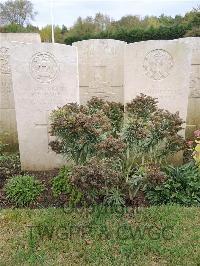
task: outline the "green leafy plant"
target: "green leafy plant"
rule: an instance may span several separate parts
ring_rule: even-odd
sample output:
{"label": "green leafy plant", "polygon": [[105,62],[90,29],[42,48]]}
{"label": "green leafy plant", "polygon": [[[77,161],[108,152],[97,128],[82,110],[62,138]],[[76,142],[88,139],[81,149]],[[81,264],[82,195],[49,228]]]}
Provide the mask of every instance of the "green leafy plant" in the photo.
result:
{"label": "green leafy plant", "polygon": [[183,122],[178,113],[172,114],[169,112],[158,108],[158,104],[157,100],[149,96],[141,94],[124,106],[119,103],[108,102],[97,98],[92,98],[85,106],[74,104],[68,104],[54,111],[51,116],[51,133],[58,139],[50,144],[53,150],[73,160],[75,165],[69,178],[70,182],[82,193],[85,200],[89,202],[104,201],[111,191],[113,195],[118,195],[113,193],[120,190],[123,195],[123,200],[133,201],[139,191],[144,191],[155,182],[164,180],[164,175],[159,167],[166,164],[168,158],[184,148],[184,139],[178,134],[182,127]]}
{"label": "green leafy plant", "polygon": [[111,129],[111,124],[108,118],[101,112],[96,112],[95,114],[91,114],[89,108],[81,106],[74,104],[69,104],[65,106],[54,111],[51,116],[52,123],[51,124],[51,134],[57,136],[57,141],[50,143],[50,145],[54,151],[59,152],[71,159],[73,159],[76,164],[80,163],[84,163],[87,159],[92,157],[95,153],[95,146]]}
{"label": "green leafy plant", "polygon": [[194,138],[193,140],[189,140],[186,142],[185,157],[190,160],[193,159],[195,161],[196,165],[198,165],[200,168],[200,129],[199,129],[195,131],[194,132]]}
{"label": "green leafy plant", "polygon": [[5,186],[5,190],[6,196],[9,200],[17,206],[20,207],[28,206],[32,203],[34,203],[39,196],[40,196],[44,189],[44,187],[41,183],[41,182],[35,179],[35,177],[27,175],[21,176],[23,175],[18,175],[20,176],[15,176],[9,179],[8,180]]}
{"label": "green leafy plant", "polygon": [[75,206],[81,202],[82,198],[82,194],[75,186],[74,187],[70,181],[70,177],[72,173],[72,171],[71,167],[64,166],[61,170],[60,169],[59,175],[53,178],[52,183],[52,190],[55,197],[60,197],[58,196],[64,195],[66,196],[69,204],[69,206]]}
{"label": "green leafy plant", "polygon": [[123,138],[126,143],[129,150],[133,150],[138,155],[138,161],[143,164],[146,162],[154,162],[159,163],[167,159],[169,155],[175,154],[178,151],[182,150],[184,146],[184,140],[178,133],[182,128],[183,120],[180,118],[178,113],[173,114],[167,111],[158,108],[157,104],[157,100],[149,96],[142,94],[129,103],[128,103],[126,107],[127,113],[127,119],[126,119],[122,134]]}
{"label": "green leafy plant", "polygon": [[162,184],[158,184],[153,186],[146,191],[146,195],[151,204],[170,204],[175,203],[188,206],[193,205],[200,205],[200,172],[197,166],[192,163],[190,163],[177,167],[170,166],[165,169],[165,172],[168,178]]}
{"label": "green leafy plant", "polygon": [[118,137],[117,134],[120,130],[123,124],[124,112],[123,105],[119,103],[107,102],[97,98],[92,98],[85,106],[74,104],[68,104],[54,111],[51,116],[51,134],[57,137],[57,141],[51,142],[50,145],[53,150],[64,155],[71,159],[77,164],[85,162],[91,158],[96,155],[97,148],[100,143],[106,141],[107,137],[109,138],[113,137],[113,139]]}
{"label": "green leafy plant", "polygon": [[91,99],[86,106],[79,106],[76,104],[69,104],[54,111],[51,116],[51,134],[57,137],[57,141],[50,143],[53,150],[61,153],[73,159],[76,164],[83,163],[95,156],[102,155],[108,157],[124,154],[126,157],[126,149],[130,153],[136,153],[138,163],[151,162],[160,162],[183,148],[184,140],[178,133],[182,128],[183,120],[180,118],[178,113],[172,114],[167,111],[159,109],[157,105],[157,100],[149,96],[141,94],[124,107],[119,103],[107,102],[97,98]]}
{"label": "green leafy plant", "polygon": [[104,158],[113,159],[122,158],[124,155],[125,150],[126,152],[126,145],[120,137],[114,137],[111,135],[110,135],[97,144],[95,145],[96,155],[98,157],[103,159]]}
{"label": "green leafy plant", "polygon": [[196,163],[199,167],[200,169],[200,130],[196,130],[194,133],[195,139],[196,137],[195,144],[195,145],[193,153],[193,157]]}
{"label": "green leafy plant", "polygon": [[121,103],[105,101],[96,97],[93,97],[92,99],[88,101],[87,105],[91,114],[95,113],[100,112],[104,113],[109,119],[111,123],[112,127],[112,134],[116,134],[120,131],[123,126],[124,116],[124,107]]}
{"label": "green leafy plant", "polygon": [[84,199],[88,202],[103,201],[109,190],[120,185],[120,173],[116,171],[112,168],[112,162],[105,160],[101,160],[97,158],[93,158],[84,165],[78,165],[74,167],[71,178],[71,181],[74,186],[82,192]]}
{"label": "green leafy plant", "polygon": [[117,188],[113,188],[107,192],[107,194],[104,199],[104,203],[107,205],[114,207],[120,207],[125,206],[125,198],[122,192]]}
{"label": "green leafy plant", "polygon": [[126,187],[127,191],[128,199],[130,201],[134,201],[139,192],[143,192],[148,191],[149,187],[155,186],[159,184],[161,184],[166,180],[166,176],[164,172],[162,171],[158,165],[153,164],[151,165],[147,165],[141,166],[138,168],[132,169],[132,173],[128,176],[126,181],[127,185]]}
{"label": "green leafy plant", "polygon": [[69,182],[69,176],[71,173],[71,169],[68,167],[62,167],[60,171],[58,175],[59,176],[54,177],[52,181],[52,190],[55,197],[59,196],[63,193],[64,193],[68,194],[71,190],[71,186]]}

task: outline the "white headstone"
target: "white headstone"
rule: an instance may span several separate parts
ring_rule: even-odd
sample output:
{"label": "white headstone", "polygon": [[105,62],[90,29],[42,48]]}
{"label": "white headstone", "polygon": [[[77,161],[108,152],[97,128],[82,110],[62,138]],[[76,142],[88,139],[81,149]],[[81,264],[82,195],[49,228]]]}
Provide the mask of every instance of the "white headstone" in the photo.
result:
{"label": "white headstone", "polygon": [[51,138],[49,134],[49,113],[56,108],[72,102],[78,102],[79,97],[78,78],[77,52],[75,47],[58,44],[42,44],[38,45],[23,45],[15,50],[12,50],[11,60],[13,77],[13,84],[15,100],[17,123],[21,163],[24,170],[48,170],[60,167],[63,163],[61,157],[55,154],[48,145]]}
{"label": "white headstone", "polygon": [[105,99],[110,101],[123,102],[123,96],[124,86],[123,88],[124,78],[123,72],[124,64],[124,49],[126,43],[121,41],[108,39],[94,39],[90,40],[86,40],[74,43],[73,46],[77,46],[78,50],[79,74],[80,97],[80,101],[83,105],[94,96]]}
{"label": "white headstone", "polygon": [[38,33],[0,33],[0,40],[1,42],[5,41],[10,42],[14,41],[18,42],[33,43],[40,43],[41,41],[40,34]]}
{"label": "white headstone", "polygon": [[125,102],[129,102],[134,98],[141,93],[158,98],[160,108],[166,109],[173,113],[178,111],[182,119],[186,120],[189,91],[190,62],[191,58],[191,52],[187,44],[181,43],[177,40],[169,41],[162,40],[158,41],[149,41],[126,45],[125,58]]}
{"label": "white headstone", "polygon": [[16,121],[15,108],[12,84],[11,70],[9,61],[10,55],[10,51],[11,47],[16,47],[18,44],[18,42],[40,43],[40,34],[18,33],[0,33],[0,133],[6,134],[6,142],[14,146],[18,143],[17,130]]}
{"label": "white headstone", "polygon": [[191,66],[190,81],[189,88],[190,86],[189,101],[188,105],[187,122],[187,127],[186,136],[190,138],[191,137],[193,136],[193,132],[198,129],[200,128],[200,37],[191,37],[187,38],[184,38],[179,41],[186,43],[190,46],[192,53]]}

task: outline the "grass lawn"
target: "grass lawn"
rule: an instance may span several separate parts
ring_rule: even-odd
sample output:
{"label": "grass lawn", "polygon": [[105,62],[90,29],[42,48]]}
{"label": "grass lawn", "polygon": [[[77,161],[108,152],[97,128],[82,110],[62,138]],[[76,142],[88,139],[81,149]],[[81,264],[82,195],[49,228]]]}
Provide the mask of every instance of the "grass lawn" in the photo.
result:
{"label": "grass lawn", "polygon": [[163,206],[159,207],[141,208],[136,212],[132,209],[128,209],[116,212],[111,209],[100,207],[89,209],[80,209],[76,210],[62,209],[9,209],[0,211],[0,265],[92,265],[182,265],[200,265],[200,208],[193,207],[189,208],[177,206]]}

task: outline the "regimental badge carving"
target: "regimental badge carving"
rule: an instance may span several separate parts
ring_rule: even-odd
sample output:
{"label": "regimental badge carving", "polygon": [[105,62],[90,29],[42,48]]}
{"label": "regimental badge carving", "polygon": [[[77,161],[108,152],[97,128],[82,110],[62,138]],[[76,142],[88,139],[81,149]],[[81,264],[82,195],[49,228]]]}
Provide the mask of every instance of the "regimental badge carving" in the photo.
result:
{"label": "regimental badge carving", "polygon": [[11,70],[9,64],[9,49],[5,47],[0,47],[0,73],[5,74],[10,74],[11,72]]}
{"label": "regimental badge carving", "polygon": [[150,78],[154,80],[161,80],[167,77],[170,73],[171,69],[172,69],[174,64],[172,56],[166,51],[162,49],[157,49],[150,51],[145,57],[143,65],[144,71],[145,69],[145,74]]}
{"label": "regimental badge carving", "polygon": [[58,66],[55,58],[54,57],[54,56],[47,52],[37,52],[32,58],[30,65],[30,71],[33,78],[39,82],[44,83],[48,83],[52,81],[56,78],[58,71]]}

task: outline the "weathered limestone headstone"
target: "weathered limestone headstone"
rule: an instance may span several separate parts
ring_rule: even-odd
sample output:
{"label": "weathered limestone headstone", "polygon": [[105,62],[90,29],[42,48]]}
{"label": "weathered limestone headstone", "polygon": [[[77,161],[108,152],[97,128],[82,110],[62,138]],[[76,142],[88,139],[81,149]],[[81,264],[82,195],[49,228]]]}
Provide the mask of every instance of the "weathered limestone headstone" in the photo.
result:
{"label": "weathered limestone headstone", "polygon": [[191,64],[190,85],[190,89],[188,106],[186,136],[189,138],[193,136],[193,132],[197,129],[200,129],[200,37],[189,37],[191,38],[187,38],[181,39],[181,42],[185,42],[186,43],[191,47],[192,53]]}
{"label": "weathered limestone headstone", "polygon": [[79,74],[80,100],[81,104],[84,104],[94,96],[107,100],[112,101],[123,102],[123,95],[124,87],[123,89],[124,77],[123,73],[124,63],[124,54],[125,42],[115,40],[105,39],[94,39],[90,40],[86,40],[74,43],[73,46],[77,46],[78,50]]}
{"label": "weathered limestone headstone", "polygon": [[78,102],[79,95],[78,80],[78,73],[77,52],[75,47],[58,44],[35,44],[33,45],[23,45],[19,48],[12,50],[11,60],[12,68],[13,84],[15,100],[17,123],[20,153],[22,168],[26,170],[48,170],[60,167],[63,163],[62,159],[52,151],[48,145],[50,140],[49,129],[49,113],[57,107],[61,106],[71,102]]}
{"label": "weathered limestone headstone", "polygon": [[141,42],[127,45],[125,53],[125,102],[129,102],[137,95],[143,93],[158,98],[160,108],[166,109],[173,113],[179,111],[181,117],[186,121],[189,90],[190,63],[191,57],[191,53],[188,45],[175,40],[173,41],[153,41]]}
{"label": "weathered limestone headstone", "polygon": [[12,147],[16,146],[18,142],[17,131],[16,120],[14,100],[12,85],[11,69],[9,61],[10,55],[10,51],[11,47],[16,47],[18,44],[18,42],[26,42],[39,43],[41,42],[39,34],[9,33],[0,33],[0,133],[6,134],[6,142],[11,143]]}
{"label": "weathered limestone headstone", "polygon": [[0,41],[3,42],[5,41],[10,42],[14,41],[18,42],[33,43],[40,43],[41,41],[40,34],[36,33],[0,33]]}

